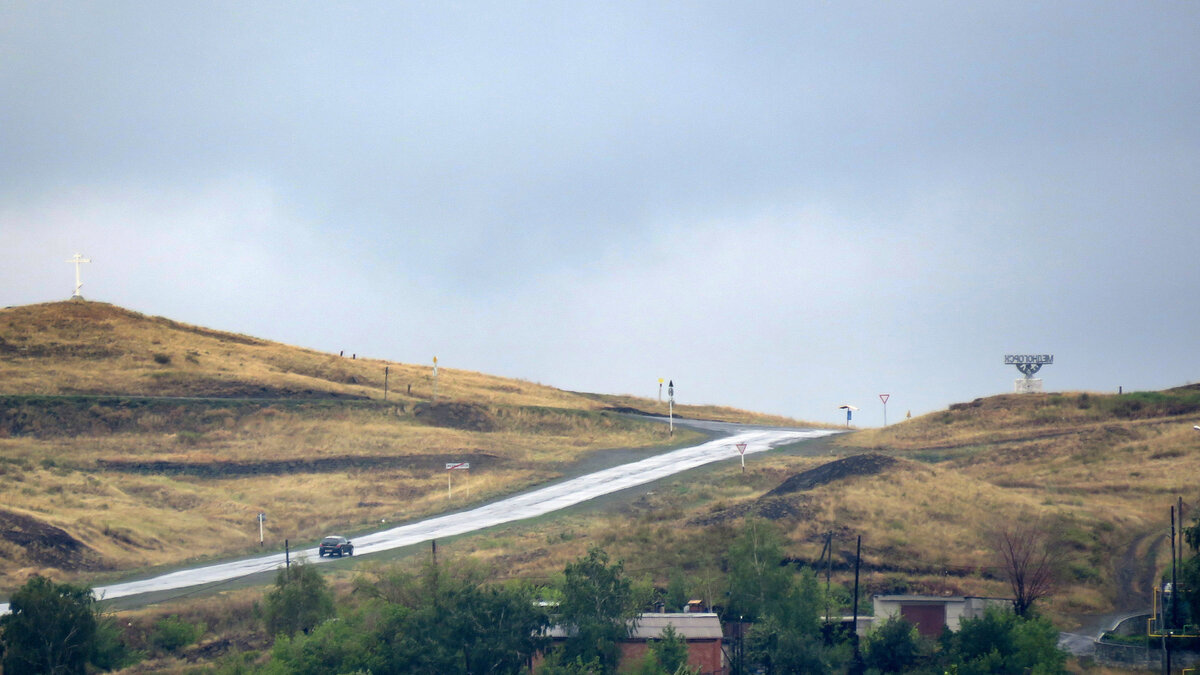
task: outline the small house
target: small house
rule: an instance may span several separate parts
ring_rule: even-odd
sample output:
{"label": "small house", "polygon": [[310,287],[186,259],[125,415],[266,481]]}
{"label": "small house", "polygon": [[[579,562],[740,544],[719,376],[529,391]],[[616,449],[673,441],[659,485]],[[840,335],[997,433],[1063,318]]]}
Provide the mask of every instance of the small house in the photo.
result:
{"label": "small house", "polygon": [[916,626],[920,635],[928,637],[936,637],[947,627],[953,631],[959,631],[961,620],[981,618],[986,608],[992,606],[1012,607],[1012,599],[962,596],[902,595],[874,596],[874,623],[876,627],[888,618],[898,616]]}
{"label": "small house", "polygon": [[[725,675],[728,671],[722,648],[723,633],[718,615],[714,613],[642,613],[636,620],[629,637],[620,642],[621,664],[631,664],[643,658],[654,640],[661,639],[663,631],[669,626],[685,641],[688,651],[688,666],[699,669],[700,675]],[[568,633],[560,626],[552,626],[546,633],[555,643],[568,639]],[[536,674],[541,657],[534,659],[533,670]]]}

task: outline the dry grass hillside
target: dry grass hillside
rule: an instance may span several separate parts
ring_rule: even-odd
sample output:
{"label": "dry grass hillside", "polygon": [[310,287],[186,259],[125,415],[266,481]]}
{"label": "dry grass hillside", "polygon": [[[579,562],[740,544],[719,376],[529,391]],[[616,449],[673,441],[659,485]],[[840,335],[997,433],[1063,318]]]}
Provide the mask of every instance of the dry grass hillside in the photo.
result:
{"label": "dry grass hillside", "polygon": [[[430,367],[328,354],[148,316],[107,304],[75,301],[0,309],[0,594],[35,572],[70,578],[98,579],[131,570],[259,549],[256,513],[268,513],[267,546],[279,547],[285,537],[303,544],[335,530],[348,533],[427,515],[509,493],[560,475],[596,451],[683,444],[700,438],[682,429],[669,439],[664,425],[617,414],[608,398],[451,368],[441,368],[434,402]],[[472,469],[448,501],[443,462],[470,461]],[[676,406],[676,414],[754,420],[751,414],[727,409]],[[621,398],[621,407],[657,412],[655,400]],[[385,365],[390,371],[387,401],[383,390]]]}
{"label": "dry grass hillside", "polygon": [[[184,397],[383,400],[386,366],[389,401],[415,403],[431,400],[433,384],[431,366],[330,354],[251,337],[194,326],[98,302],[60,302],[0,309],[0,395],[112,395],[130,397]],[[437,383],[439,398],[463,403],[592,410],[619,408],[666,415],[667,403],[639,397],[571,392],[525,381],[442,366]],[[675,405],[676,415],[695,418],[784,425],[811,425],[802,421],[719,406]]]}
{"label": "dry grass hillside", "polygon": [[[845,451],[867,450],[922,463],[946,477],[920,490],[918,500],[940,500],[943,506],[929,514],[932,520],[958,521],[958,528],[934,539],[913,538],[905,553],[915,556],[928,541],[955,541],[988,552],[988,532],[1007,524],[1040,523],[1071,552],[1058,602],[1064,612],[1145,608],[1154,579],[1170,562],[1167,534],[1171,507],[1182,497],[1189,521],[1195,517],[1200,489],[1200,433],[1192,428],[1200,419],[1200,387],[1190,386],[1158,392],[1137,392],[1120,395],[1081,393],[1011,394],[952,405],[950,409],[881,429],[859,432],[838,439]],[[962,498],[950,501],[935,493],[956,490]],[[889,511],[904,513],[902,505],[893,503]]]}
{"label": "dry grass hillside", "polygon": [[1009,596],[995,552],[993,533],[1000,527],[1029,523],[1048,533],[1065,554],[1058,587],[1043,607],[1056,617],[1098,613],[1147,607],[1151,584],[1170,562],[1167,540],[1169,508],[1182,496],[1190,521],[1200,498],[1200,431],[1200,388],[1189,388],[1111,396],[1081,393],[998,396],[974,401],[882,429],[845,434],[750,458],[745,475],[731,462],[648,486],[642,496],[602,509],[581,510],[536,527],[517,524],[460,543],[515,576],[543,577],[596,542],[627,562],[627,569],[665,587],[673,570],[684,570],[692,595],[720,604],[722,555],[749,515],[774,521],[789,538],[788,554],[799,564],[817,564],[828,532],[833,534],[833,582],[851,583],[855,537],[862,534],[865,594],[901,592]]}
{"label": "dry grass hillside", "polygon": [[1190,386],[1159,392],[1139,392],[1122,395],[1102,395],[1085,393],[1006,395],[955,405],[945,411],[882,429],[861,432],[841,439],[847,447],[866,448],[935,463],[1020,494],[1034,495],[1048,506],[1070,502],[1080,514],[1092,514],[1114,524],[1162,529],[1167,526],[1169,506],[1177,495],[1194,502],[1200,470],[1200,433],[1192,428],[1200,419],[1200,386]]}
{"label": "dry grass hillside", "polygon": [[[94,302],[59,302],[0,309],[0,393],[23,395],[104,394],[130,396],[261,398],[340,398],[383,399],[385,366],[389,367],[389,399],[417,401],[432,397],[431,368],[375,359],[343,357],[238,334],[226,333],[133,312],[113,305]],[[439,395],[462,402],[588,409],[600,409],[601,404],[582,396],[543,385],[441,367],[438,380]]]}

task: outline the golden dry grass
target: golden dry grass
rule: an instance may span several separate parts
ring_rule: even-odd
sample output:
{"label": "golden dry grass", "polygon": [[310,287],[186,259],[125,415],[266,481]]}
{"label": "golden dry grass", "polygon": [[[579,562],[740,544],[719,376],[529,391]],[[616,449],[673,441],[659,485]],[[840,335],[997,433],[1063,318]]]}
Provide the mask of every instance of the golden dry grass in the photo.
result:
{"label": "golden dry grass", "polygon": [[[673,414],[691,419],[757,424],[770,426],[816,428],[835,428],[834,425],[799,420],[783,416],[760,413],[724,406],[684,404],[675,404]],[[667,415],[669,411],[668,401],[629,395],[584,394],[582,395],[614,408],[630,408],[657,415]]]}
{"label": "golden dry grass", "polygon": [[[61,528],[91,546],[112,569],[175,563],[201,552],[257,549],[256,512],[269,512],[268,537],[312,540],[333,529],[348,530],[435,513],[445,508],[445,473],[421,464],[210,477],[182,474],[140,474],[106,468],[104,463],[159,461],[208,464],[428,457],[435,461],[469,455],[489,458],[470,477],[473,500],[503,494],[547,478],[596,449],[665,444],[664,429],[601,413],[611,407],[665,413],[665,406],[652,399],[567,392],[531,383],[442,368],[438,391],[446,401],[470,404],[493,430],[433,426],[420,412],[429,395],[429,368],[367,359],[350,359],[197,328],[96,303],[59,303],[0,311],[0,393],[274,396],[280,400],[209,403],[202,412],[179,406],[77,401],[75,412],[54,409],[71,433],[42,432],[0,439],[0,496],[10,510]],[[778,519],[790,541],[788,553],[804,561],[817,558],[825,531],[835,531],[843,558],[855,534],[864,535],[865,586],[874,590],[1003,595],[1006,588],[991,573],[986,531],[997,524],[1035,517],[1056,524],[1075,550],[1071,579],[1050,605],[1054,612],[1100,611],[1112,604],[1113,563],[1126,546],[1165,527],[1167,510],[1178,495],[1196,504],[1194,477],[1200,474],[1200,396],[1187,389],[1150,395],[1043,394],[986,398],[880,429],[841,436],[829,447],[839,455],[874,450],[901,460],[887,474],[839,480],[784,499],[789,510]],[[791,475],[831,459],[773,453],[755,458],[744,476],[730,463],[665,482],[621,511],[584,510],[463,538],[454,545],[496,562],[514,576],[550,576],[592,544],[602,544],[636,571],[663,585],[671,569],[685,568],[701,593],[714,593],[715,564],[744,513],[760,507],[762,495]],[[0,544],[0,587],[9,587],[39,569],[21,547]],[[785,425],[803,423],[725,408],[678,405],[681,416]],[[391,367],[393,396],[381,404],[383,365]],[[312,401],[334,395],[361,399],[356,403]],[[455,501],[467,498],[466,485],[456,485]]]}
{"label": "golden dry grass", "polygon": [[[264,339],[213,330],[135,312],[104,303],[72,301],[0,309],[0,394],[42,395],[61,394],[114,394],[128,396],[337,396],[382,399],[385,366],[389,367],[389,398],[399,401],[427,400],[432,394],[432,366],[406,364],[373,358],[350,358],[276,343]],[[449,399],[480,403],[594,409],[601,406],[584,396],[542,385],[446,367],[439,367],[438,394]]]}
{"label": "golden dry grass", "polygon": [[[634,571],[665,587],[671,570],[685,569],[696,594],[709,593],[724,551],[746,514],[771,514],[789,537],[788,554],[803,562],[818,559],[826,531],[835,535],[835,582],[848,583],[855,535],[863,535],[864,587],[870,593],[904,592],[1009,596],[989,540],[991,532],[1005,524],[1036,519],[1062,541],[1069,553],[1060,588],[1042,606],[1053,617],[1111,611],[1117,599],[1117,566],[1156,557],[1161,571],[1169,556],[1157,537],[1168,528],[1168,510],[1181,495],[1190,510],[1200,499],[1195,479],[1200,473],[1200,433],[1191,428],[1200,418],[1193,391],[1184,389],[1138,398],[1063,394],[985,399],[882,429],[835,437],[817,457],[775,453],[754,457],[744,477],[732,463],[661,482],[627,506],[584,511],[543,524],[513,526],[461,542],[476,555],[497,560],[514,575],[547,576],[592,544],[601,544]],[[764,498],[766,492],[794,474],[863,451],[883,453],[899,462],[882,474],[844,478],[784,498]]]}
{"label": "golden dry grass", "polygon": [[[826,532],[835,532],[833,582],[848,587],[853,579],[852,563],[856,535],[863,535],[862,587],[866,595],[903,592],[1004,597],[1010,592],[1001,578],[984,533],[1001,519],[1040,510],[1036,500],[962,475],[953,470],[906,463],[888,475],[855,477],[785,499],[795,511],[774,520],[787,539],[786,553],[800,563],[815,564],[820,554]],[[748,515],[757,514],[763,493],[787,476],[829,460],[780,456],[756,463],[744,477],[731,465],[654,486],[654,490],[625,507],[584,511],[554,518],[553,522],[510,525],[457,541],[453,549],[491,561],[509,576],[537,580],[552,579],[566,562],[582,554],[590,545],[602,545],[614,558],[625,560],[628,573],[665,589],[674,571],[685,572],[690,594],[710,602],[722,603],[723,584],[722,557]],[[1071,580],[1044,606],[1052,616],[1103,611],[1111,602],[1103,582]],[[1099,523],[1061,514],[1079,532],[1103,531]]]}
{"label": "golden dry grass", "polygon": [[[411,417],[373,406],[320,410],[273,405],[219,418],[215,429],[199,433],[159,433],[152,431],[67,436],[0,438],[0,497],[8,511],[33,517],[65,531],[97,552],[108,568],[117,570],[176,563],[200,555],[237,553],[258,548],[256,513],[268,512],[268,545],[278,547],[284,538],[308,542],[332,531],[353,532],[388,522],[406,521],[511,493],[559,476],[564,468],[595,450],[668,443],[664,426],[600,413],[572,414],[551,410],[499,411],[496,431],[486,432],[424,426]],[[35,566],[21,547],[0,547],[0,586],[10,587],[34,572],[60,573]],[[444,461],[473,460],[473,471],[455,476],[454,500],[447,500]],[[151,463],[169,463],[184,471],[143,468]],[[687,442],[691,437],[681,431],[674,442]],[[290,470],[286,462],[308,463]],[[546,422],[540,434],[534,419]],[[262,466],[261,474],[244,474]]]}
{"label": "golden dry grass", "polygon": [[[196,557],[258,550],[257,512],[268,512],[268,545],[279,546],[284,538],[305,543],[333,531],[349,532],[429,515],[507,494],[555,476],[596,450],[684,444],[700,437],[684,429],[668,438],[666,426],[605,412],[604,401],[528,382],[440,367],[437,407],[430,407],[431,368],[372,359],[341,357],[147,316],[102,303],[64,302],[0,310],[0,396],[0,486],[4,512],[63,532],[87,547],[89,564],[61,567],[34,548],[0,540],[0,588],[11,588],[35,572],[69,578],[177,563]],[[449,502],[441,462],[466,460],[474,464]],[[388,402],[383,402],[383,366],[390,367]]]}
{"label": "golden dry grass", "polygon": [[[1200,434],[1191,427],[1200,420],[1200,409],[1193,389],[1187,388],[1148,395],[1052,394],[996,397],[885,428],[841,437],[838,443],[847,449],[868,449],[938,462],[976,480],[997,486],[1038,503],[1040,512],[1068,511],[1076,515],[1109,523],[1129,537],[1166,526],[1169,508],[1179,496],[1189,503],[1197,500],[1196,476],[1200,474]],[[1142,401],[1154,401],[1161,411]]]}

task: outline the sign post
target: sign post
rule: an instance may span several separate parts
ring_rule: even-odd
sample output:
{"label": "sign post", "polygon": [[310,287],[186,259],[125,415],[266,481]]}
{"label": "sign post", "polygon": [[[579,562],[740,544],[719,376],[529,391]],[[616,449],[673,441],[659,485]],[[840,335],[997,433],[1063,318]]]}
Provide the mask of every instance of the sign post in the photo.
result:
{"label": "sign post", "polygon": [[886,405],[891,394],[884,393],[879,395],[883,405],[883,412],[884,426],[887,427]]}
{"label": "sign post", "polygon": [[469,470],[470,467],[469,462],[463,462],[459,463],[446,463],[445,467],[447,471],[448,483],[448,499],[452,499],[452,488],[451,479],[452,471],[457,470]]}
{"label": "sign post", "polygon": [[661,404],[662,400],[663,378],[658,378],[658,400]]}
{"label": "sign post", "polygon": [[673,380],[670,380],[668,384],[669,414],[669,434],[673,437],[673,415],[674,389]]}
{"label": "sign post", "polygon": [[745,466],[744,455],[747,445],[746,443],[739,443],[735,445],[741,457],[741,468],[743,475],[745,472]]}
{"label": "sign post", "polygon": [[264,525],[266,518],[265,513],[261,512],[257,516],[260,532],[260,546],[263,546],[264,540]]}
{"label": "sign post", "polygon": [[849,428],[852,417],[852,412],[859,409],[856,407],[848,404],[844,404],[837,407],[840,409],[844,409],[846,412],[846,427]]}

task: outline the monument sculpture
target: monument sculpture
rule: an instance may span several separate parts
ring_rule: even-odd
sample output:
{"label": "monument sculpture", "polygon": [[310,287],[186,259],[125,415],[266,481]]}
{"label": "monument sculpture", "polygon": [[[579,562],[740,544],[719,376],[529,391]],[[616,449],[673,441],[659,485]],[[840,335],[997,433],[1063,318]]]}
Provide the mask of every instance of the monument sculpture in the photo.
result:
{"label": "monument sculpture", "polygon": [[1004,355],[1004,365],[1014,365],[1025,377],[1015,380],[1015,393],[1021,393],[1042,392],[1042,380],[1033,377],[1043,366],[1053,364],[1054,355]]}

